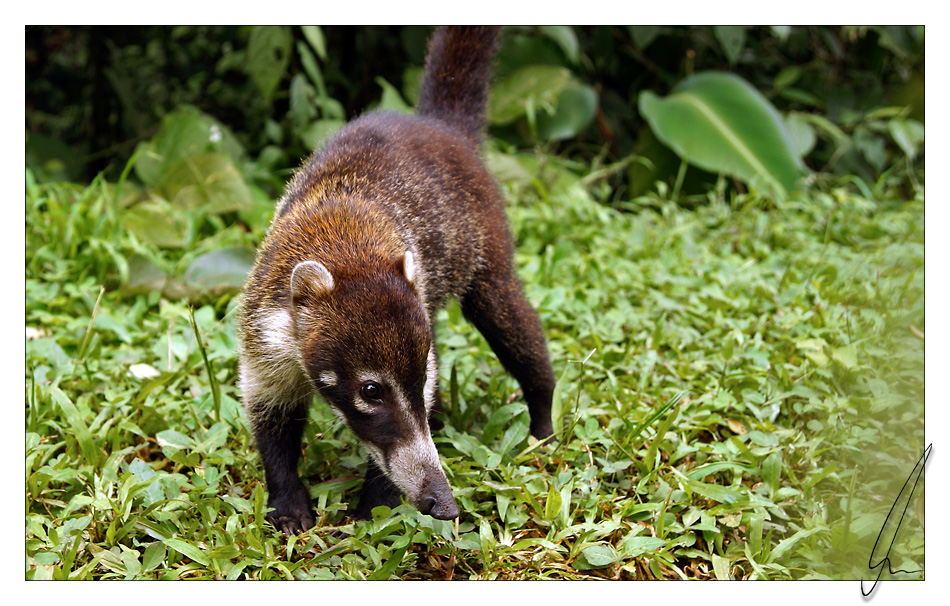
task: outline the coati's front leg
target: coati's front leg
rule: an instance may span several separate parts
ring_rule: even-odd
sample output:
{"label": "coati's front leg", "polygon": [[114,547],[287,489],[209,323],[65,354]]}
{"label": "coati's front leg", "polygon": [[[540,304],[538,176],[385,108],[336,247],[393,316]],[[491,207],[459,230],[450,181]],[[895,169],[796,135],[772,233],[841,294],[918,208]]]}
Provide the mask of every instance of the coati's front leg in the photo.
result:
{"label": "coati's front leg", "polygon": [[509,263],[497,263],[496,257],[491,267],[482,270],[460,302],[464,314],[484,336],[504,367],[520,384],[529,409],[531,434],[540,440],[552,436],[551,405],[555,381],[540,320],[524,296],[520,283]]}
{"label": "coati's front leg", "polygon": [[382,472],[371,457],[367,457],[367,467],[363,486],[358,505],[352,514],[355,519],[368,520],[372,518],[372,509],[383,505],[394,508],[400,504],[401,492]]}
{"label": "coati's front leg", "polygon": [[263,462],[269,495],[268,506],[274,509],[266,516],[275,527],[289,535],[306,531],[315,525],[308,492],[298,476],[297,471],[302,436],[307,417],[307,401],[303,400],[288,406],[248,406],[253,421],[253,433]]}

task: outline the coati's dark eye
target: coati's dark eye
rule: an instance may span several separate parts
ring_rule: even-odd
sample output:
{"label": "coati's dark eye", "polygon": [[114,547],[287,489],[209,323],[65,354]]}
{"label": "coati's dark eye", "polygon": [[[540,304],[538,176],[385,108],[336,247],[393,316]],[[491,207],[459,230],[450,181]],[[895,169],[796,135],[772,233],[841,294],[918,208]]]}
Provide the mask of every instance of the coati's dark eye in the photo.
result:
{"label": "coati's dark eye", "polygon": [[361,394],[366,400],[381,401],[383,394],[383,388],[379,383],[373,382],[366,382],[361,388]]}

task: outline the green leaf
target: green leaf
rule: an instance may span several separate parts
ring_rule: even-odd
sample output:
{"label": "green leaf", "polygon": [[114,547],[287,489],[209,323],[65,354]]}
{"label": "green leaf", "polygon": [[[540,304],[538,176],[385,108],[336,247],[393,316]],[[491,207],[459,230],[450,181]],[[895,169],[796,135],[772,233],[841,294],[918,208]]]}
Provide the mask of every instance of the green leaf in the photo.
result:
{"label": "green leaf", "polygon": [[732,580],[732,577],[730,573],[730,560],[712,553],[712,562],[715,576],[719,580]]}
{"label": "green leaf", "polygon": [[289,28],[284,26],[255,26],[251,33],[246,54],[245,70],[268,102],[276,89],[289,64],[293,40]]}
{"label": "green leaf", "polygon": [[235,246],[221,249],[199,256],[190,264],[184,275],[184,279],[187,284],[203,290],[217,291],[238,290],[243,287],[255,257],[255,252],[249,248]]}
{"label": "green leaf", "polygon": [[666,545],[666,540],[658,537],[642,536],[633,536],[623,541],[623,556],[626,558],[635,558],[645,553],[654,551],[663,547]]}
{"label": "green leaf", "polygon": [[321,28],[318,26],[311,26],[303,25],[301,29],[307,41],[317,54],[321,60],[326,61],[327,57],[326,40]]}
{"label": "green leaf", "polygon": [[727,25],[725,26],[713,26],[713,32],[731,66],[735,64],[745,45],[745,30],[744,26]]}
{"label": "green leaf", "polygon": [[553,103],[561,92],[569,83],[571,79],[570,71],[564,67],[549,65],[531,65],[520,68],[497,83],[492,88],[489,103],[488,119],[491,124],[501,125],[510,123],[525,115],[529,105],[536,107],[548,103]]}
{"label": "green leaf", "polygon": [[406,544],[392,553],[383,566],[373,572],[368,578],[368,580],[386,580],[390,578],[396,570],[409,546],[408,541]]}
{"label": "green leaf", "polygon": [[794,113],[785,118],[784,122],[789,138],[789,140],[798,157],[802,158],[806,157],[814,147],[816,143],[816,133],[809,121],[802,118],[800,114]]}
{"label": "green leaf", "polygon": [[172,549],[198,563],[204,566],[210,566],[210,558],[197,547],[175,538],[169,538],[164,541],[166,546]]}
{"label": "green leaf", "polygon": [[857,349],[853,344],[832,349],[831,354],[832,359],[833,359],[849,370],[858,367],[857,354]]}
{"label": "green leaf", "polygon": [[554,41],[561,49],[568,61],[574,64],[578,63],[580,59],[580,45],[572,26],[539,26],[539,30],[546,36]]}
{"label": "green leaf", "polygon": [[184,209],[201,209],[204,213],[217,214],[250,209],[252,196],[241,174],[228,157],[215,153],[207,153],[183,159],[166,174],[158,185],[158,191],[175,206]]}
{"label": "green leaf", "polygon": [[303,74],[297,73],[291,80],[289,92],[289,109],[288,113],[295,128],[299,130],[307,124],[315,117],[316,109],[314,102],[314,91]]}
{"label": "green leaf", "polygon": [[543,518],[546,521],[550,522],[557,518],[562,506],[562,497],[552,484],[549,491],[545,507]]}
{"label": "green leaf", "polygon": [[656,39],[661,32],[661,26],[645,25],[640,26],[628,26],[627,28],[635,45],[638,50],[644,50]]}
{"label": "green leaf", "polygon": [[681,83],[663,100],[650,91],[643,91],[639,98],[639,109],[658,138],[684,159],[707,171],[732,175],[752,186],[782,196],[794,188],[803,167],[792,146],[782,120],[775,109],[765,97],[744,80],[732,74],[717,72],[706,72],[691,77]]}
{"label": "green leaf", "polygon": [[59,387],[54,385],[50,389],[50,395],[62,411],[64,416],[70,427],[74,436],[79,444],[83,459],[89,462],[93,462],[98,461],[99,454],[90,431],[78,409],[65,393],[62,392]]}
{"label": "green leaf", "polygon": [[780,454],[775,451],[766,457],[762,464],[762,476],[766,483],[770,489],[770,493],[774,499],[778,490],[781,473],[782,461]]}
{"label": "green leaf", "polygon": [[374,80],[383,90],[382,98],[379,105],[379,109],[407,114],[411,113],[412,109],[403,99],[397,88],[383,78],[378,76]]}
{"label": "green leaf", "polygon": [[553,115],[542,113],[538,116],[538,135],[540,139],[548,141],[556,141],[574,138],[582,132],[594,119],[598,104],[598,97],[596,91],[590,86],[571,86],[564,89],[558,98],[557,109]]}
{"label": "green leaf", "polygon": [[166,549],[165,544],[159,541],[155,541],[147,546],[144,553],[142,565],[145,572],[157,568],[163,564],[166,554]]}
{"label": "green leaf", "polygon": [[322,119],[311,123],[299,134],[300,138],[308,148],[315,149],[321,146],[324,141],[338,131],[345,123],[344,121],[335,119]]}
{"label": "green leaf", "polygon": [[123,212],[119,217],[119,221],[122,227],[144,241],[165,248],[179,248],[185,246],[188,240],[188,221],[167,202],[159,198],[150,200],[142,202]]}
{"label": "green leaf", "polygon": [[164,117],[159,131],[151,141],[139,145],[136,151],[134,169],[137,176],[147,185],[157,185],[165,174],[184,159],[188,157],[213,151],[222,152],[238,163],[244,158],[245,152],[231,131],[221,123],[191,106],[182,106]]}
{"label": "green leaf", "polygon": [[888,122],[888,129],[891,135],[910,160],[913,160],[924,141],[924,128],[921,123],[911,119],[894,119]]}
{"label": "green leaf", "polygon": [[601,567],[609,565],[615,562],[619,557],[615,549],[611,546],[607,544],[596,544],[586,548],[581,552],[589,564],[593,567]]}

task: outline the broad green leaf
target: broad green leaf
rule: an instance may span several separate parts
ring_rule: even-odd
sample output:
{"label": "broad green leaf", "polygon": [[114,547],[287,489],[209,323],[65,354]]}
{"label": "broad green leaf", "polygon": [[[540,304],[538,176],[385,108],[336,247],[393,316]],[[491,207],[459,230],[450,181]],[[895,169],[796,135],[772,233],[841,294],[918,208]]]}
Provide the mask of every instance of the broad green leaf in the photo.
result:
{"label": "broad green leaf", "polygon": [[572,26],[539,26],[539,30],[559,46],[567,59],[573,64],[579,63],[580,58],[580,45]]}
{"label": "broad green leaf", "polygon": [[652,25],[643,25],[639,26],[628,26],[627,28],[637,49],[642,51],[648,47],[658,36],[661,32],[661,27]]}
{"label": "broad green leaf", "polygon": [[498,125],[508,124],[525,115],[529,104],[536,107],[546,103],[553,103],[561,92],[569,83],[571,79],[570,71],[563,67],[548,65],[531,65],[520,68],[506,77],[492,87],[489,103],[488,119],[490,123]]}
{"label": "broad green leaf", "polygon": [[338,131],[345,123],[344,121],[335,119],[322,119],[311,123],[299,134],[300,138],[308,148],[315,149],[321,146],[324,141]]}
{"label": "broad green leaf", "polygon": [[238,290],[242,287],[253,264],[255,256],[254,251],[243,247],[226,247],[197,257],[189,266],[184,275],[185,282],[190,286],[205,290],[217,291],[228,290]]}
{"label": "broad green leaf", "polygon": [[270,100],[271,96],[276,89],[289,64],[293,40],[289,28],[284,26],[255,26],[252,31],[247,47],[245,69],[266,100]]}
{"label": "broad green leaf", "polygon": [[907,157],[911,160],[915,158],[924,141],[924,128],[921,123],[911,119],[894,119],[888,122],[888,130],[894,139],[904,152]]}
{"label": "broad green leaf", "polygon": [[148,545],[145,550],[142,563],[145,571],[148,571],[156,568],[163,564],[166,554],[166,549],[165,544],[159,541],[154,541]]}
{"label": "broad green leaf", "polygon": [[666,545],[666,540],[658,537],[642,536],[634,536],[623,541],[623,557],[630,558],[638,557],[644,553],[654,551],[663,547]]}
{"label": "broad green leaf", "polygon": [[375,82],[384,90],[378,108],[384,110],[407,114],[411,113],[412,109],[403,99],[397,88],[381,77],[376,77]]}
{"label": "broad green leaf", "polygon": [[321,28],[319,26],[305,25],[300,27],[306,39],[322,61],[326,61],[327,57],[326,40]]}
{"label": "broad green leaf", "polygon": [[735,503],[742,499],[742,495],[732,488],[719,485],[690,480],[685,476],[681,476],[689,488],[693,491],[707,498],[722,503]]}
{"label": "broad green leaf", "polygon": [[159,131],[151,141],[139,145],[136,152],[134,168],[136,175],[147,185],[157,185],[164,175],[182,160],[191,156],[216,151],[223,153],[239,163],[246,153],[231,131],[221,123],[191,106],[182,106],[164,117]]}
{"label": "broad green leaf", "polygon": [[815,131],[811,124],[797,113],[792,113],[785,118],[784,122],[792,147],[800,158],[806,157],[814,147],[816,143],[816,136]]}
{"label": "broad green leaf", "polygon": [[735,64],[745,45],[745,27],[738,25],[722,25],[720,26],[713,26],[713,32],[719,44],[731,65]]}
{"label": "broad green leaf", "polygon": [[712,553],[712,560],[715,577],[719,580],[732,580],[732,577],[730,573],[730,560]]}
{"label": "broad green leaf", "polygon": [[766,457],[762,464],[762,476],[766,483],[770,489],[770,494],[774,499],[779,487],[779,481],[781,476],[782,460],[779,453],[773,452]]}
{"label": "broad green leaf", "polygon": [[555,141],[573,138],[580,134],[593,120],[597,110],[598,98],[596,91],[590,86],[571,86],[564,89],[559,96],[555,113],[552,115],[542,112],[538,115],[538,135],[540,139],[548,141]]}
{"label": "broad green leaf", "polygon": [[858,364],[857,359],[857,348],[853,345],[844,346],[835,348],[831,351],[831,357],[836,361],[846,368],[851,369],[856,368]]}
{"label": "broad green leaf", "polygon": [[729,174],[754,187],[782,196],[794,188],[803,167],[790,142],[781,117],[765,97],[744,80],[732,74],[717,72],[707,72],[693,76],[682,82],[663,100],[650,91],[643,91],[639,98],[639,109],[659,139],[674,150],[680,157],[708,171]]}
{"label": "broad green leaf", "polygon": [[186,542],[176,538],[169,538],[164,541],[166,546],[178,552],[196,562],[204,566],[210,566],[210,558],[199,548]]}
{"label": "broad green leaf", "polygon": [[166,281],[167,275],[161,268],[148,258],[138,254],[133,254],[128,258],[129,275],[128,287],[135,292],[146,292],[150,290],[161,290]]}
{"label": "broad green leaf", "polygon": [[247,209],[252,205],[250,192],[240,172],[226,156],[214,153],[208,153],[186,158],[169,170],[158,185],[158,191],[175,206],[181,209],[200,209],[205,213],[214,214]]}
{"label": "broad green leaf", "polygon": [[582,553],[590,565],[594,567],[602,567],[613,563],[618,560],[618,555],[616,551],[612,546],[605,544],[596,544],[584,549]]}
{"label": "broad green leaf", "polygon": [[316,113],[316,108],[314,102],[314,91],[303,74],[297,73],[291,80],[289,92],[289,109],[288,114],[291,118],[294,127],[298,130],[302,128],[314,118]]}

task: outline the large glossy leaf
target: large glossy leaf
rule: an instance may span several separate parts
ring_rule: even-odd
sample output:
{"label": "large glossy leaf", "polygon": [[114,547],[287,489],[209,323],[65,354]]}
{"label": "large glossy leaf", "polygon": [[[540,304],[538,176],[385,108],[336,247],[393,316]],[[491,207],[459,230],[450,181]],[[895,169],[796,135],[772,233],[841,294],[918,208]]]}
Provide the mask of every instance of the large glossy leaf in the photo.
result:
{"label": "large glossy leaf", "polygon": [[538,135],[542,140],[553,141],[569,139],[578,136],[593,120],[597,111],[598,99],[596,91],[590,86],[571,86],[563,90],[559,97],[556,111],[552,116],[542,111],[538,116]]}
{"label": "large glossy leaf", "polygon": [[271,98],[290,62],[293,38],[289,28],[285,26],[255,26],[251,34],[247,47],[245,69],[255,84],[267,100]]}
{"label": "large glossy leaf", "polygon": [[685,160],[710,172],[730,174],[752,186],[781,196],[793,189],[803,169],[779,115],[765,97],[743,79],[730,73],[707,72],[690,77],[675,88],[668,97],[661,99],[648,90],[639,96],[639,109],[658,138]]}
{"label": "large glossy leaf", "polygon": [[213,151],[222,152],[239,163],[244,157],[244,150],[231,131],[213,118],[190,106],[182,106],[163,118],[160,130],[153,139],[138,146],[134,168],[136,174],[143,183],[154,186],[177,164],[186,157]]}
{"label": "large glossy leaf", "polygon": [[519,69],[506,77],[492,87],[488,114],[490,123],[500,125],[511,123],[525,114],[529,105],[536,108],[546,103],[553,103],[561,92],[571,81],[570,71],[563,67],[548,65],[530,65]]}
{"label": "large glossy leaf", "polygon": [[247,278],[248,273],[253,264],[255,254],[253,250],[237,246],[220,249],[204,254],[196,258],[189,266],[184,275],[185,283],[190,287],[200,290],[219,292],[240,290]]}
{"label": "large glossy leaf", "polygon": [[177,248],[182,247],[188,242],[188,221],[176,210],[171,208],[167,202],[159,198],[152,198],[123,211],[119,216],[120,223],[124,229],[142,240],[163,248]]}
{"label": "large glossy leaf", "polygon": [[231,211],[248,209],[250,205],[250,193],[240,172],[226,156],[220,154],[208,153],[185,158],[169,170],[158,185],[159,192],[175,206],[182,209],[201,209],[206,212],[216,214]]}

